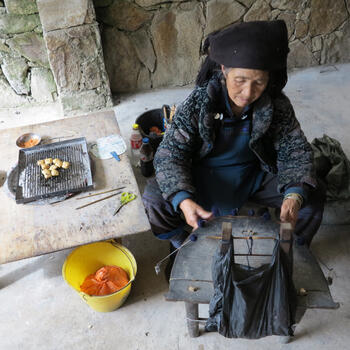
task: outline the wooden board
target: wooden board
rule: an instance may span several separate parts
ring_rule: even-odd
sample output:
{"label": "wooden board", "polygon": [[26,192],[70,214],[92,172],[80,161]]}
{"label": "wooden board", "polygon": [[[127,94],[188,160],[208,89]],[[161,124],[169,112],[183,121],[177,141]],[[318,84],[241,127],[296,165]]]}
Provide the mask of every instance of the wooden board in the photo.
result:
{"label": "wooden board", "polygon": [[[106,160],[101,160],[91,156],[94,186],[94,190],[52,205],[16,204],[15,200],[10,197],[3,184],[0,191],[0,263],[4,263],[60,250],[92,242],[122,237],[133,234],[146,231],[150,229],[136,181],[127,154],[120,155],[121,161],[117,161],[113,158]],[[121,134],[113,111],[106,111],[73,118],[64,119],[52,122],[4,130],[0,130],[0,172],[9,172],[11,168],[15,166],[18,160],[18,149],[16,145],[16,139],[22,134],[28,132],[35,132],[43,137],[72,136],[69,138],[86,137],[88,143],[95,142],[97,138],[113,134]],[[117,215],[113,217],[113,212],[119,203],[120,195],[111,198],[79,210],[74,209],[79,206],[109,194],[102,195],[80,200],[75,199],[81,196],[122,186],[126,186],[124,190],[137,194],[137,199],[125,205]]]}

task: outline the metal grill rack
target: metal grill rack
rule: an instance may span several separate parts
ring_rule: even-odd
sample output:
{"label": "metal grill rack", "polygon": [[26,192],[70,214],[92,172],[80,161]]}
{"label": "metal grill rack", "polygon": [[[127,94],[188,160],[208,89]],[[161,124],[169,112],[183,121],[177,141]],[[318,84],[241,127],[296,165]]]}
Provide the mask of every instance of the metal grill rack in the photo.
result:
{"label": "metal grill rack", "polygon": [[[25,203],[46,198],[64,195],[69,193],[81,191],[87,191],[93,187],[90,161],[88,153],[86,139],[84,138],[79,138],[35,147],[28,149],[23,149],[19,151],[18,171],[18,183],[16,193],[16,203]],[[46,158],[58,158],[64,161],[69,161],[71,166],[67,169],[58,169],[61,175],[45,179],[41,172],[41,167],[37,165],[37,161]]]}

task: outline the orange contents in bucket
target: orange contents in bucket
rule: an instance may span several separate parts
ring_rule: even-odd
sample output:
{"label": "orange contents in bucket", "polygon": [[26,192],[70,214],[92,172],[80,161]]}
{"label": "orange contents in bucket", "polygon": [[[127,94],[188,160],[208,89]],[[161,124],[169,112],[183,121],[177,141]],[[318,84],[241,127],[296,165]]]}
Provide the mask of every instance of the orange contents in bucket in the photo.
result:
{"label": "orange contents in bucket", "polygon": [[123,288],[129,282],[129,278],[127,274],[121,267],[115,266],[104,266],[98,270],[93,274],[86,277],[84,281],[80,287],[81,291],[91,296],[101,296],[111,294]]}
{"label": "orange contents in bucket", "polygon": [[150,129],[150,132],[153,132],[158,135],[158,136],[162,134],[162,130],[160,129],[156,126],[152,126]]}

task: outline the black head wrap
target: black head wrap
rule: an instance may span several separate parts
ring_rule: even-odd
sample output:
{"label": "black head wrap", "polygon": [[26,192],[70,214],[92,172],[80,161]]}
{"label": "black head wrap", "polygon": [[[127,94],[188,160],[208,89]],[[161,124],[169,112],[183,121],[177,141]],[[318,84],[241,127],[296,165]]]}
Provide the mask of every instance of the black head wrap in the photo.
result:
{"label": "black head wrap", "polygon": [[287,56],[289,51],[288,44],[288,37],[286,23],[282,20],[277,20],[273,21],[257,21],[240,23],[232,25],[226,29],[209,36],[209,56],[211,60],[226,67],[256,69],[271,71],[286,68],[287,64]]}
{"label": "black head wrap", "polygon": [[271,96],[275,96],[279,95],[287,82],[287,56],[289,51],[288,44],[288,37],[286,23],[282,20],[276,20],[274,21],[257,21],[240,23],[234,24],[227,28],[210,34],[205,41],[202,50],[207,56],[202,65],[196,79],[196,84],[200,86],[207,82],[215,71],[220,71],[221,64],[228,68],[241,68],[265,70],[269,71],[269,83],[267,89]]}

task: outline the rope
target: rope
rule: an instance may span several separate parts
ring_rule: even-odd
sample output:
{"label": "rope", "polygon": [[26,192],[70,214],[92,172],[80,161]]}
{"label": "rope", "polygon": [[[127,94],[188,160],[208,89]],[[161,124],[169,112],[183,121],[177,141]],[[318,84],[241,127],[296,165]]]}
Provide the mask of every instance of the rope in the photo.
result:
{"label": "rope", "polygon": [[249,260],[248,255],[253,255],[252,254],[253,250],[253,238],[251,235],[249,238],[249,242],[247,239],[246,242],[248,251],[247,254],[249,254],[246,256],[247,262],[247,264],[250,269],[250,264]]}

